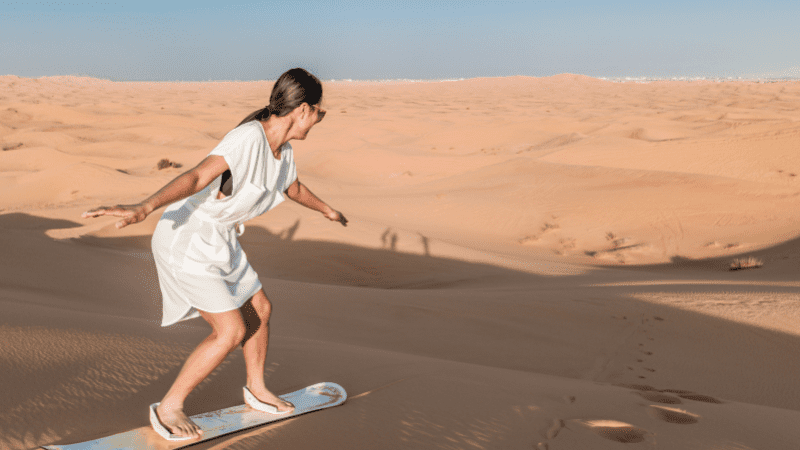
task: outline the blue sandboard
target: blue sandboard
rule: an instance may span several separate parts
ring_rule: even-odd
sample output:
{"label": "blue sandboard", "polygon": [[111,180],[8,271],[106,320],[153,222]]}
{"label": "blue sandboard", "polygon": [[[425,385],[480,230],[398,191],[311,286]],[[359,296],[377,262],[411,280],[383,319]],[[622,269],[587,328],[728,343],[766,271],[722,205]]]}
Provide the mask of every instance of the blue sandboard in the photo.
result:
{"label": "blue sandboard", "polygon": [[232,433],[297,416],[322,409],[339,405],[345,402],[347,395],[344,389],[336,383],[325,382],[316,384],[294,392],[280,396],[283,400],[288,401],[295,405],[295,410],[290,414],[279,416],[257,411],[244,404],[212,412],[191,416],[191,418],[204,432],[202,436],[193,440],[177,441],[168,441],[156,433],[149,425],[126,432],[90,441],[66,445],[49,445],[42,448],[50,450],[106,450],[119,449],[142,450],[146,449],[169,450],[186,447]]}

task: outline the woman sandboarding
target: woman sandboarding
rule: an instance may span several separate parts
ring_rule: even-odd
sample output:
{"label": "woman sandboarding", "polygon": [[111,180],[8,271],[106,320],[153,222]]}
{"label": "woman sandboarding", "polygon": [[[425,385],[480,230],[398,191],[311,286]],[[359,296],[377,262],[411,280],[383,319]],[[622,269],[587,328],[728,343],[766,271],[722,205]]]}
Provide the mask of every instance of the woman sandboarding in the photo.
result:
{"label": "woman sandboarding", "polygon": [[163,301],[162,327],[201,315],[210,325],[213,331],[189,356],[172,386],[160,402],[150,406],[150,418],[153,428],[168,440],[180,440],[197,438],[203,432],[183,411],[183,404],[189,393],[217,367],[232,350],[242,344],[248,379],[243,391],[246,403],[255,409],[274,414],[288,414],[295,406],[279,398],[267,389],[263,380],[268,343],[271,304],[237,239],[244,229],[243,223],[272,209],[287,197],[346,226],[346,218],[317,197],[298,180],[292,148],[288,142],[294,139],[303,140],[313,126],[321,121],[326,112],[321,108],[322,86],[319,80],[307,71],[297,68],[280,75],[272,90],[269,105],[252,113],[225,137],[197,166],[176,178],[140,204],[98,208],[82,213],[84,218],[107,215],[123,217],[115,226],[120,228],[143,220],[156,209],[168,204],[153,234],[152,245]]}

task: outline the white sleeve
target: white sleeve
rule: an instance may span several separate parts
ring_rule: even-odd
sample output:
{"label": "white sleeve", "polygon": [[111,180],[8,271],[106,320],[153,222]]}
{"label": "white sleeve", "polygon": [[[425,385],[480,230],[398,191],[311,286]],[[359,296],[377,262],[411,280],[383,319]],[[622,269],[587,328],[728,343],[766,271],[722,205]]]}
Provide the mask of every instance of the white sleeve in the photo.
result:
{"label": "white sleeve", "polygon": [[230,131],[209,154],[223,157],[231,170],[233,181],[233,193],[237,192],[243,181],[249,179],[250,162],[253,157],[252,153],[257,150],[258,144],[256,139],[260,136],[254,128],[246,126],[240,126]]}

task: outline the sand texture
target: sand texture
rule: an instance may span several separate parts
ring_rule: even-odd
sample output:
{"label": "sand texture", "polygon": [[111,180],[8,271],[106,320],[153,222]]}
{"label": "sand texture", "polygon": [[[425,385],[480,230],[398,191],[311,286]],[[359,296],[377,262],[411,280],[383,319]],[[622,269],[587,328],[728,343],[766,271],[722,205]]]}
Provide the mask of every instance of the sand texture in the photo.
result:
{"label": "sand texture", "polygon": [[[346,229],[291,201],[248,223],[241,241],[274,306],[267,380],[274,393],[286,393],[323,380],[339,383],[349,392],[345,405],[197,445],[197,449],[601,449],[640,448],[745,450],[796,449],[800,438],[800,252],[800,83],[692,82],[612,83],[573,74],[544,78],[517,77],[428,83],[325,82],[326,117],[305,140],[293,142],[300,180],[351,221]],[[55,442],[78,442],[147,425],[148,405],[162,398],[187,355],[211,329],[200,319],[161,329],[161,304],[149,241],[161,212],[119,231],[113,218],[81,219],[80,213],[98,205],[136,203],[203,158],[245,115],[267,103],[272,82],[122,83],[71,77],[27,79],[4,75],[0,87],[0,449],[24,449]],[[186,412],[195,414],[239,404],[245,379],[242,352],[237,350],[187,399]],[[163,158],[182,166],[157,168]]]}

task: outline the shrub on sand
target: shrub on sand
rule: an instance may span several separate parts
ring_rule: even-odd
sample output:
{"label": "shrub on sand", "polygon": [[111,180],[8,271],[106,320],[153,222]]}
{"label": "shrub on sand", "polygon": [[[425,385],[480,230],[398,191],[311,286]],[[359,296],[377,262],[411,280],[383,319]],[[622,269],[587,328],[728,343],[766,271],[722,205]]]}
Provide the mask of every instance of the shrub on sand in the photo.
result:
{"label": "shrub on sand", "polygon": [[733,261],[730,266],[730,271],[737,270],[742,270],[752,268],[759,268],[763,266],[763,262],[757,258],[751,257],[745,258],[738,258]]}
{"label": "shrub on sand", "polygon": [[160,170],[171,167],[178,168],[182,167],[182,164],[174,162],[171,161],[166,158],[160,160],[157,164],[157,169]]}

